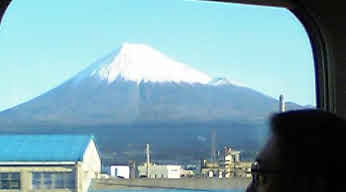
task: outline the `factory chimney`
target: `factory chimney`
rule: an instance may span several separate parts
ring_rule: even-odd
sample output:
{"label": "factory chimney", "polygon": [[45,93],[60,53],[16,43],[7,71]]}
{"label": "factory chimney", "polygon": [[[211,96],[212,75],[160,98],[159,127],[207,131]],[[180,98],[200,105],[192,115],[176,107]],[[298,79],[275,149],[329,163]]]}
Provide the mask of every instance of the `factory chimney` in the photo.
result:
{"label": "factory chimney", "polygon": [[150,173],[149,172],[150,168],[149,170],[150,164],[150,151],[149,144],[146,144],[146,163],[147,167],[146,165],[147,171],[146,169],[147,173],[147,178],[149,178]]}
{"label": "factory chimney", "polygon": [[216,131],[215,128],[212,132],[211,137],[211,161],[214,162],[216,161]]}
{"label": "factory chimney", "polygon": [[285,112],[285,103],[284,96],[282,93],[279,98],[279,112]]}

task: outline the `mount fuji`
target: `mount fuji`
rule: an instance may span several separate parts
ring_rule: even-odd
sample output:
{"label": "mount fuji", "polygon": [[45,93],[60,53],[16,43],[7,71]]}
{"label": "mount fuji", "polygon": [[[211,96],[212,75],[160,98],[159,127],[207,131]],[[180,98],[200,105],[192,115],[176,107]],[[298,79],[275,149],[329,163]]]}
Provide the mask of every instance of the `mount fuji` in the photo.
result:
{"label": "mount fuji", "polygon": [[177,62],[148,46],[141,44],[134,44],[124,43],[119,50],[103,59],[99,62],[97,62],[89,68],[81,73],[76,78],[78,82],[86,77],[93,77],[102,81],[106,81],[109,85],[118,79],[135,82],[139,84],[142,82],[151,82],[156,83],[160,82],[189,83],[197,83],[206,84],[212,79],[206,75],[181,63]]}
{"label": "mount fuji", "polygon": [[[53,89],[36,98],[7,110],[0,112],[0,133],[90,133],[95,134],[102,151],[129,154],[128,151],[141,151],[145,143],[152,143],[158,152],[153,154],[153,158],[180,158],[193,155],[195,159],[207,154],[209,150],[208,140],[204,144],[199,138],[208,138],[212,130],[216,130],[218,134],[218,144],[235,146],[244,149],[254,149],[262,143],[266,132],[266,121],[272,113],[278,111],[278,101],[257,91],[233,82],[225,78],[212,78],[205,74],[182,63],[173,60],[147,45],[125,43],[117,50],[95,62],[72,78]],[[287,103],[287,109],[299,109],[303,107],[293,103]],[[196,153],[196,146],[202,147]],[[132,156],[126,158],[137,158]]]}

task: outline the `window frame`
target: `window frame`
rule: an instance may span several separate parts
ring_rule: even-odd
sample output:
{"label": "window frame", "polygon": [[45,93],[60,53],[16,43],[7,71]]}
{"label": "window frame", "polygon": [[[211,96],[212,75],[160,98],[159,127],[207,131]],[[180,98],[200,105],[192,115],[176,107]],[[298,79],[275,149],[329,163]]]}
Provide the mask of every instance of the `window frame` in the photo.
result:
{"label": "window frame", "polygon": [[[50,171],[48,172],[34,171],[30,173],[32,174],[31,184],[31,189],[36,190],[58,190],[63,189],[74,190],[76,187],[76,177],[75,172],[62,172]],[[57,181],[62,181],[62,187],[61,185],[57,186]],[[62,176],[63,180],[57,176]],[[50,177],[45,177],[48,176]]]}
{"label": "window frame", "polygon": [[288,9],[292,13],[297,17],[304,27],[307,33],[312,47],[314,64],[315,73],[315,77],[316,107],[323,110],[335,113],[338,113],[342,115],[342,111],[337,111],[336,108],[337,101],[336,88],[336,76],[335,67],[336,63],[333,60],[332,55],[330,51],[331,48],[326,38],[327,32],[323,30],[323,26],[321,23],[321,17],[319,17],[310,10],[302,1],[284,0],[201,0],[204,1],[209,1],[231,3],[235,3],[264,6],[280,7]]}
{"label": "window frame", "polygon": [[[0,172],[0,191],[5,190],[21,190],[21,173],[19,172]],[[7,185],[7,189],[6,187],[2,188],[2,187],[4,184]],[[10,187],[13,186],[15,185],[18,187]],[[5,178],[7,178],[5,182],[4,181]],[[6,177],[4,176],[7,175]],[[14,183],[16,184],[13,184]]]}

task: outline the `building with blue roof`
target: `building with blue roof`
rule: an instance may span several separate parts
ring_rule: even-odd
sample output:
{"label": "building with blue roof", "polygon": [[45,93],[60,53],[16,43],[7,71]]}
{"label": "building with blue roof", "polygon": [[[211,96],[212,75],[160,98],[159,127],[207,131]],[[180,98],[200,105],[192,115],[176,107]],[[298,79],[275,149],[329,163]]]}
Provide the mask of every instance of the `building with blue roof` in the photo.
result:
{"label": "building with blue roof", "polygon": [[86,192],[93,178],[97,178],[101,170],[101,160],[96,146],[94,137],[89,135],[0,135],[0,191],[4,190],[27,191],[65,191]]}

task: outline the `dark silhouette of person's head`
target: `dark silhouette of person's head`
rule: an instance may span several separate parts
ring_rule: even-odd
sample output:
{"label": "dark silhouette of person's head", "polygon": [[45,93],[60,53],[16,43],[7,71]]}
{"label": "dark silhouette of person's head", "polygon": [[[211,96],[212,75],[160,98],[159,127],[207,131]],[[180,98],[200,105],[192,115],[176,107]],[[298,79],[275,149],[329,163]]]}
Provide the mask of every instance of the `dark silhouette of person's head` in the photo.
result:
{"label": "dark silhouette of person's head", "polygon": [[303,110],[292,111],[275,114],[271,120],[271,134],[270,138],[257,158],[257,162],[253,165],[253,180],[247,191],[311,191],[315,192],[336,190],[343,182],[341,174],[345,171],[344,143],[346,139],[343,132],[346,128],[346,121],[335,114],[315,109]]}

